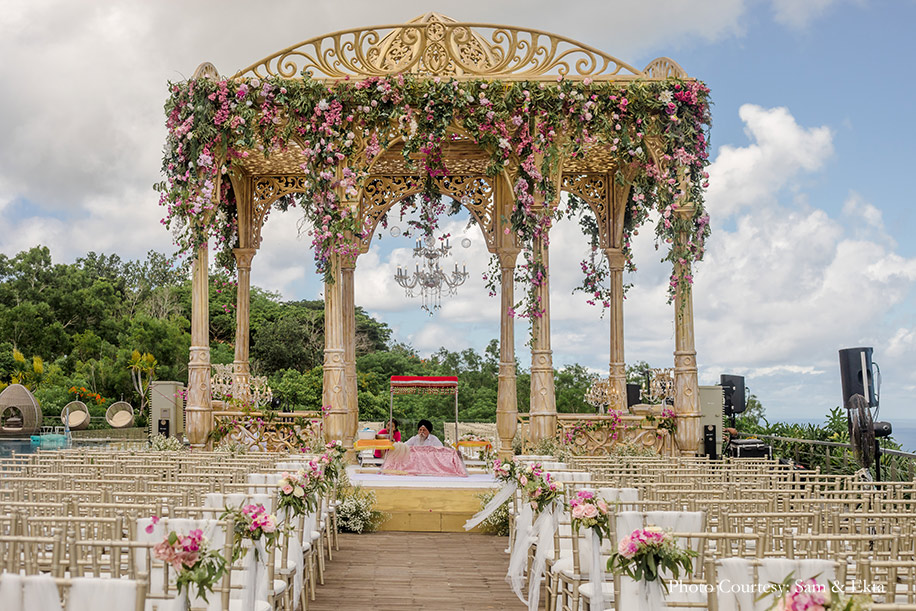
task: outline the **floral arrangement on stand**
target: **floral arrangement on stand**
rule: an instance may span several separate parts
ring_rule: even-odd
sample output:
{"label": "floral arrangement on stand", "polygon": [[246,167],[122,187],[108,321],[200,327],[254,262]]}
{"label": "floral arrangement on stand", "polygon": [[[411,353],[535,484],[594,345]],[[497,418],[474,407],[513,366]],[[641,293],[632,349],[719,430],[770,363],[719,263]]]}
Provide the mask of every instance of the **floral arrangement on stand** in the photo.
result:
{"label": "floral arrangement on stand", "polygon": [[[679,285],[692,283],[688,264],[702,258],[710,224],[701,198],[708,176],[709,89],[701,82],[672,79],[621,83],[559,78],[557,82],[459,80],[446,77],[424,78],[409,74],[320,82],[304,74],[299,79],[245,77],[234,80],[201,78],[171,85],[166,108],[168,136],[162,166],[161,203],[167,210],[164,223],[172,230],[181,251],[191,253],[213,236],[218,250],[216,262],[231,269],[238,230],[237,208],[227,172],[232,162],[260,149],[267,155],[288,149],[295,139],[303,144],[301,169],[309,178],[301,195],[281,197],[274,205],[284,210],[297,204],[313,225],[313,248],[317,271],[331,281],[336,260],[354,255],[366,230],[352,204],[367,180],[371,163],[396,139],[403,143],[403,155],[417,173],[422,192],[405,205],[414,208],[427,201],[436,212],[444,209],[436,180],[448,174],[442,155],[452,130],[458,130],[490,154],[487,175],[513,174],[515,206],[502,231],[516,234],[524,252],[517,272],[529,288],[512,311],[536,321],[544,311],[537,294],[546,277],[546,265],[536,244],[546,236],[557,213],[550,204],[560,196],[553,178],[561,159],[578,155],[595,142],[605,144],[617,160],[617,180],[631,185],[625,209],[623,248],[631,268],[630,238],[655,209],[657,242],[670,245],[665,259],[675,265],[668,288],[671,297]],[[602,273],[592,257],[584,262],[587,277],[582,286],[592,302],[610,303],[595,281]],[[675,212],[685,199],[693,204],[685,218]],[[594,235],[597,223],[581,223]],[[432,227],[436,217],[423,222]]]}
{"label": "floral arrangement on stand", "polygon": [[664,590],[669,591],[664,580],[659,580],[659,572],[668,569],[674,579],[678,578],[682,568],[685,575],[692,571],[692,558],[698,556],[697,552],[680,548],[672,534],[656,527],[648,527],[634,531],[619,541],[617,552],[611,555],[607,563],[607,570],[615,572],[622,571],[635,581],[660,582]]}
{"label": "floral arrangement on stand", "polygon": [[[185,607],[189,609],[188,597],[192,583],[196,588],[196,596],[206,601],[208,593],[212,593],[214,586],[224,574],[227,569],[226,559],[218,552],[209,548],[208,542],[200,529],[194,529],[187,535],[181,535],[171,531],[165,539],[154,547],[153,552],[155,557],[171,565],[177,574],[176,586],[185,603]],[[152,532],[152,524],[147,530]]]}
{"label": "floral arrangement on stand", "polygon": [[[769,611],[863,611],[868,608],[868,603],[872,602],[868,596],[862,595],[847,596],[843,592],[842,586],[834,583],[824,584],[818,582],[814,579],[796,580],[791,573],[781,584],[772,584],[773,589],[777,594]],[[757,600],[761,600],[771,594],[765,591]]]}

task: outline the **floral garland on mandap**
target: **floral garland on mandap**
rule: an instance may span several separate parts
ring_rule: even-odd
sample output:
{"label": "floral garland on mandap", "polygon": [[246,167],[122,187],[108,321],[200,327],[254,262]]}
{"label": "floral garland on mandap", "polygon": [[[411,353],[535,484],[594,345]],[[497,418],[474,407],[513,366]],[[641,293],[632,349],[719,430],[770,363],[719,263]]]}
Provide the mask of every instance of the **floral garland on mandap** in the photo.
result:
{"label": "floral garland on mandap", "polygon": [[676,434],[677,430],[677,414],[672,408],[665,408],[657,415],[655,415],[650,413],[645,416],[647,422],[651,424],[655,424],[658,430],[665,430],[672,436]]}
{"label": "floral garland on mandap", "polygon": [[[590,145],[603,144],[619,159],[616,181],[631,184],[625,213],[623,251],[631,269],[630,239],[654,209],[661,215],[656,227],[657,242],[670,245],[665,259],[676,265],[668,290],[671,297],[679,284],[693,282],[686,265],[702,258],[710,220],[703,207],[702,192],[707,183],[709,109],[708,88],[701,82],[674,79],[617,83],[557,79],[557,83],[421,78],[408,74],[324,83],[304,75],[299,79],[245,77],[231,80],[194,79],[171,85],[166,108],[168,135],[162,167],[164,179],[157,187],[166,213],[163,223],[173,231],[179,250],[190,253],[214,236],[218,250],[217,262],[231,269],[238,228],[237,212],[229,174],[232,162],[255,153],[267,155],[287,150],[294,141],[301,143],[304,189],[299,195],[280,198],[274,206],[283,210],[298,205],[311,223],[316,270],[332,282],[335,259],[358,256],[358,244],[369,228],[358,219],[358,199],[372,163],[396,138],[403,143],[403,156],[418,175],[420,196],[406,203],[411,208],[427,201],[437,213],[444,210],[436,180],[448,174],[441,148],[460,133],[490,153],[488,176],[504,172],[513,177],[514,209],[501,230],[516,235],[522,245],[524,261],[517,269],[530,289],[513,311],[536,320],[543,311],[536,292],[546,279],[546,267],[535,244],[548,235],[559,194],[554,180],[563,158],[580,156]],[[609,302],[598,283],[607,275],[593,256],[582,264],[587,274],[583,286],[592,301]],[[680,202],[693,202],[687,219],[676,213]],[[580,222],[595,242],[596,223]],[[572,212],[587,217],[591,214],[573,201]],[[428,231],[435,225],[435,217],[420,221]],[[659,148],[656,159],[648,152],[653,144]]]}
{"label": "floral garland on mandap", "polygon": [[622,421],[622,412],[618,410],[609,410],[606,415],[609,418],[595,421],[581,421],[574,423],[571,427],[564,429],[558,423],[558,432],[561,443],[566,446],[574,446],[579,444],[579,440],[589,433],[598,431],[604,429],[609,429],[608,434],[608,443],[611,445],[618,440],[621,433],[626,431],[627,427]]}

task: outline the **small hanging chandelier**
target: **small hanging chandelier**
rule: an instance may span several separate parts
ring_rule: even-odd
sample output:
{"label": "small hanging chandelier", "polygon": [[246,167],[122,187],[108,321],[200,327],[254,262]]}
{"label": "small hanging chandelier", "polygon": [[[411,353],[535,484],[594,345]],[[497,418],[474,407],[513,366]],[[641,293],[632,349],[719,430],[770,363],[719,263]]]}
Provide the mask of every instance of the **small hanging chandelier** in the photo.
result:
{"label": "small hanging chandelier", "polygon": [[395,279],[398,285],[405,289],[405,293],[410,297],[415,297],[419,294],[422,300],[421,308],[426,310],[431,316],[435,310],[440,309],[442,292],[447,289],[449,295],[454,295],[457,288],[465,282],[468,276],[465,264],[460,271],[456,262],[453,271],[447,274],[440,268],[440,260],[448,256],[451,249],[448,239],[436,246],[436,238],[430,233],[423,238],[417,240],[413,256],[421,261],[416,264],[415,271],[411,274],[399,265]]}

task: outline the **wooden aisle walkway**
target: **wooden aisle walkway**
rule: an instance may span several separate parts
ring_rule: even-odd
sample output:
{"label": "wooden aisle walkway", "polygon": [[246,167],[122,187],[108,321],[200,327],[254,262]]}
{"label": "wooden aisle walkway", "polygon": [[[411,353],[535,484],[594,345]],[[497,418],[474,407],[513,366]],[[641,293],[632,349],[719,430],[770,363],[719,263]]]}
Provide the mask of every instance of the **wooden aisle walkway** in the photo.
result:
{"label": "wooden aisle walkway", "polygon": [[361,535],[340,534],[340,550],[334,552],[334,559],[326,564],[325,585],[318,587],[315,601],[310,601],[309,611],[402,611],[406,610],[447,611],[475,611],[480,609],[521,610],[526,608],[511,591],[504,579],[508,565],[507,538],[476,534],[458,533],[381,532]]}

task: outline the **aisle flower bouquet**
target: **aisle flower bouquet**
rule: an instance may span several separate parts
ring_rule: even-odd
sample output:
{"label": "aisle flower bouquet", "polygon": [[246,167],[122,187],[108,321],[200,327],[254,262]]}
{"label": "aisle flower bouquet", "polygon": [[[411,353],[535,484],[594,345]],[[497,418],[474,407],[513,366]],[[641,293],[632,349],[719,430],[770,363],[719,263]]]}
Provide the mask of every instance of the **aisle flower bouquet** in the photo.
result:
{"label": "aisle flower bouquet", "polygon": [[[792,573],[780,584],[773,584],[773,589],[780,593],[786,593],[776,597],[773,604],[770,608],[771,611],[862,611],[867,608],[866,603],[870,602],[865,595],[849,596],[843,595],[841,587],[818,583],[816,579],[794,580]],[[766,597],[769,593],[763,593],[759,599]]]}
{"label": "aisle flower bouquet", "polygon": [[571,526],[577,534],[580,528],[590,528],[595,530],[600,540],[611,537],[610,521],[611,517],[609,508],[606,502],[589,490],[578,490],[575,496],[568,502],[568,508],[571,514]]}
{"label": "aisle flower bouquet", "polygon": [[[234,522],[233,562],[245,555],[246,551],[242,546],[242,540],[246,539],[256,542],[264,540],[264,549],[268,551],[277,544],[280,529],[275,515],[267,513],[266,508],[261,504],[250,504],[239,508],[235,507],[226,507],[220,519],[232,518]],[[257,546],[254,551],[257,555]]]}
{"label": "aisle flower bouquet", "polygon": [[618,543],[618,551],[611,555],[607,565],[608,571],[621,571],[636,581],[644,580],[649,582],[658,580],[667,593],[667,583],[659,579],[659,573],[666,568],[675,580],[679,577],[681,568],[686,575],[692,571],[692,558],[698,555],[696,551],[679,548],[672,534],[652,526],[644,529],[637,529]]}
{"label": "aisle flower bouquet", "polygon": [[317,502],[309,472],[303,469],[293,473],[283,472],[278,483],[278,500],[277,505],[278,511],[285,509],[288,516],[295,517],[316,509]]}
{"label": "aisle flower bouquet", "polygon": [[517,480],[519,488],[525,491],[528,500],[536,511],[541,512],[562,494],[562,485],[552,480],[549,472],[544,471],[540,462],[519,466],[517,472]]}
{"label": "aisle flower bouquet", "polygon": [[491,463],[491,468],[496,479],[504,483],[515,481],[517,482],[517,476],[519,465],[514,460],[504,461],[497,458]]}
{"label": "aisle flower bouquet", "polygon": [[200,529],[194,529],[187,536],[178,534],[173,531],[168,534],[165,539],[154,547],[153,552],[155,557],[171,565],[177,573],[176,588],[190,595],[190,588],[193,583],[197,588],[196,596],[206,601],[208,593],[212,593],[214,586],[224,574],[226,570],[226,559],[218,552],[209,548],[208,543]]}
{"label": "aisle flower bouquet", "polygon": [[346,454],[346,450],[340,440],[335,440],[326,444],[325,451],[319,459],[319,463],[324,464],[324,476],[329,487],[334,487],[338,482],[344,469],[344,459]]}

